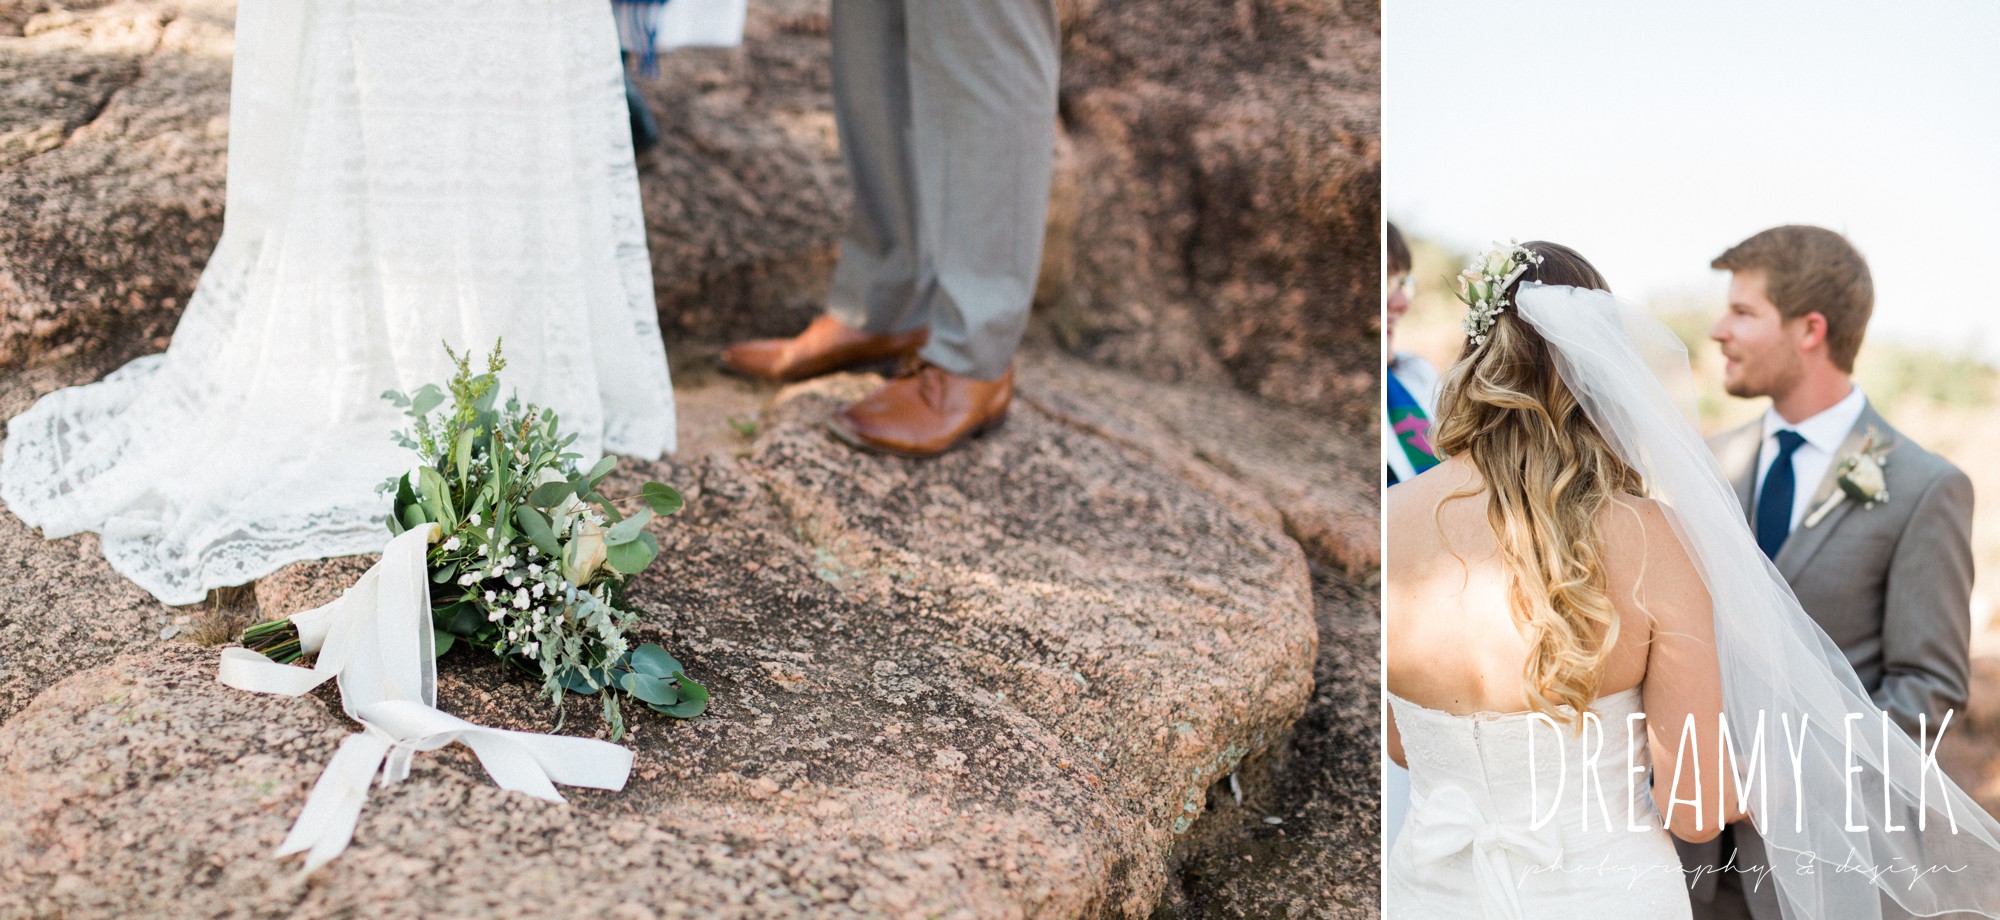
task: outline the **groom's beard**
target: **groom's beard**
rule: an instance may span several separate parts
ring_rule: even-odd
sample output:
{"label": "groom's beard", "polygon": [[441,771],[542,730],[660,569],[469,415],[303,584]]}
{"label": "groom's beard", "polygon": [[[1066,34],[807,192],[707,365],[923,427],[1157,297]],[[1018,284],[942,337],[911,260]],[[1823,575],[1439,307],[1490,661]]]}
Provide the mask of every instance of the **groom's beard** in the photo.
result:
{"label": "groom's beard", "polygon": [[1725,375],[1724,388],[1729,395],[1739,398],[1776,397],[1796,387],[1803,377],[1803,361],[1797,354],[1787,354],[1788,360],[1782,359],[1760,361],[1739,359],[1734,375]]}

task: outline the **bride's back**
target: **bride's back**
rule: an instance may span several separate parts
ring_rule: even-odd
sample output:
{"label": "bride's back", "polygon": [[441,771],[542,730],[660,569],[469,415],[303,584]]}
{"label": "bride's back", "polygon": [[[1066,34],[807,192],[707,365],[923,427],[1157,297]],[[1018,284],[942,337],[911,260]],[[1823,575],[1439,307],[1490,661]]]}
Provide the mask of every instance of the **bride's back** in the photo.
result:
{"label": "bride's back", "polygon": [[[1392,693],[1419,705],[1451,713],[1516,712],[1532,708],[1524,680],[1533,644],[1513,615],[1504,565],[1483,490],[1455,499],[1453,493],[1480,489],[1480,477],[1469,461],[1455,460],[1388,492],[1384,502],[1388,543],[1384,590],[1386,682]],[[1654,625],[1639,604],[1639,590],[1679,593],[1698,586],[1665,584],[1672,571],[1654,571],[1642,587],[1648,547],[1663,541],[1679,549],[1656,503],[1626,495],[1612,500],[1600,515],[1601,553],[1606,585],[1620,627],[1602,671],[1598,696],[1606,696],[1638,686],[1644,678]],[[1684,563],[1682,577],[1694,577]],[[1604,630],[1590,638],[1601,642]]]}
{"label": "bride's back", "polygon": [[[1459,731],[1492,722],[1491,714],[1540,713],[1569,728],[1584,729],[1587,713],[1602,709],[1639,717],[1645,734],[1627,740],[1639,759],[1686,723],[1709,750],[1722,701],[1710,599],[1664,504],[1642,497],[1648,485],[1593,423],[1564,382],[1546,340],[1509,310],[1520,279],[1605,290],[1603,278],[1575,251],[1549,242],[1491,253],[1467,272],[1470,338],[1439,396],[1435,445],[1448,460],[1385,495],[1387,550],[1384,582],[1386,690],[1422,710],[1428,728],[1416,746],[1430,745],[1434,775],[1456,764],[1487,793],[1493,758],[1512,763],[1514,739],[1508,732]],[[1654,785],[1653,793],[1717,806],[1724,783],[1695,769]],[[1689,840],[1713,835],[1715,824],[1668,811],[1668,827]],[[1394,707],[1384,735],[1391,757],[1405,758]]]}

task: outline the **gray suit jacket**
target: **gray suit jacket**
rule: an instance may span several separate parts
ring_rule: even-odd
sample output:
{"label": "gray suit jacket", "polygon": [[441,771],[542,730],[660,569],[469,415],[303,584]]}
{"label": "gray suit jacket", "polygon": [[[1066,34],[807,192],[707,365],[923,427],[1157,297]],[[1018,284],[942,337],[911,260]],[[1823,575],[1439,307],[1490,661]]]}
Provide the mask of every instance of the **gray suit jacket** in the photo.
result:
{"label": "gray suit jacket", "polygon": [[[1807,612],[1841,649],[1875,702],[1913,737],[1923,713],[1933,739],[1947,710],[1959,710],[1953,721],[1962,719],[1970,682],[1970,595],[1973,579],[1971,541],[1972,485],[1957,467],[1895,431],[1869,404],[1841,446],[1837,458],[1860,450],[1872,425],[1891,446],[1884,469],[1889,501],[1871,507],[1845,500],[1812,528],[1802,525],[1789,536],[1774,561]],[[1756,470],[1763,431],[1761,418],[1708,442],[1743,503],[1747,523],[1754,527]],[[1729,828],[1742,853],[1737,864],[1761,863],[1764,849],[1748,822]],[[1776,900],[1768,885],[1744,895],[1756,920],[1779,920]],[[1720,839],[1697,847],[1679,843],[1685,864],[1714,866],[1721,859]],[[1703,913],[1700,905],[1715,897],[1718,875],[1707,875],[1694,890],[1698,916],[1741,917],[1736,911]],[[1815,490],[1809,508],[1818,509],[1838,488],[1838,459]],[[1727,873],[1718,876],[1725,887],[1745,876]],[[1885,918],[1899,915],[1893,904],[1885,903]]]}

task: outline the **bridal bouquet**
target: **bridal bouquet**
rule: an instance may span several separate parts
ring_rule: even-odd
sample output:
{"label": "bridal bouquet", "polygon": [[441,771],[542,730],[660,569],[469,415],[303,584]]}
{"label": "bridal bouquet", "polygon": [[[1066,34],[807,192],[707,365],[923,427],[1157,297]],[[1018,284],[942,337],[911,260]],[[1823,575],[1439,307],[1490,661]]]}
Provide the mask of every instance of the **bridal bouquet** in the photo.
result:
{"label": "bridal bouquet", "polygon": [[[643,528],[656,515],[671,515],[683,506],[679,492],[661,483],[647,482],[638,494],[614,500],[599,493],[599,485],[617,465],[609,456],[582,471],[554,412],[510,398],[497,406],[498,374],[506,365],[497,342],[483,375],[470,372],[470,353],[450,353],[458,371],[444,389],[429,384],[409,394],[383,394],[413,421],[396,439],[423,459],[413,471],[385,482],[379,490],[394,495],[388,526],[394,535],[435,522],[443,534],[428,552],[433,626],[439,656],[463,640],[541,677],[544,694],[557,703],[565,690],[600,697],[615,742],[624,736],[620,700],[627,695],[666,715],[689,719],[706,709],[708,695],[660,645],[632,646],[625,635],[637,618],[619,605],[626,579],[644,570],[658,556],[658,541]],[[300,658],[296,629],[285,619],[252,627],[244,636],[244,645],[283,662]]]}

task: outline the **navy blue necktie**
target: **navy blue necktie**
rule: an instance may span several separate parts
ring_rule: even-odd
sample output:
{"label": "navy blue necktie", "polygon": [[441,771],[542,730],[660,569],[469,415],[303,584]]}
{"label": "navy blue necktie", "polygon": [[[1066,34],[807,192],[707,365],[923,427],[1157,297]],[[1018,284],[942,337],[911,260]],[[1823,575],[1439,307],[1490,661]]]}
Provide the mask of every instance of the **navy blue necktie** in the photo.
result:
{"label": "navy blue necktie", "polygon": [[1806,441],[1802,435],[1793,430],[1781,430],[1776,433],[1779,450],[1765,477],[1759,492],[1756,513],[1756,535],[1758,544],[1768,557],[1774,559],[1789,535],[1795,500],[1796,480],[1792,456]]}

